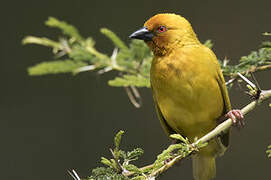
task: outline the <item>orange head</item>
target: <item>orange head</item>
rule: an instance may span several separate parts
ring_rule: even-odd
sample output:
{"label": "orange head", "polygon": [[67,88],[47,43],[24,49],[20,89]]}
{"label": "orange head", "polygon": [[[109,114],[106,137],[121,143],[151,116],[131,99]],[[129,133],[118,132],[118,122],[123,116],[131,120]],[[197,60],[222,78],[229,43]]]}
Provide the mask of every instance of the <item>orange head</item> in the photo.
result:
{"label": "orange head", "polygon": [[145,41],[154,53],[156,55],[161,56],[171,52],[174,48],[189,44],[194,44],[199,42],[189,22],[184,18],[178,15],[174,14],[164,13],[166,14],[158,14],[150,18],[144,25],[144,27],[135,32],[130,35],[130,38],[140,39]]}

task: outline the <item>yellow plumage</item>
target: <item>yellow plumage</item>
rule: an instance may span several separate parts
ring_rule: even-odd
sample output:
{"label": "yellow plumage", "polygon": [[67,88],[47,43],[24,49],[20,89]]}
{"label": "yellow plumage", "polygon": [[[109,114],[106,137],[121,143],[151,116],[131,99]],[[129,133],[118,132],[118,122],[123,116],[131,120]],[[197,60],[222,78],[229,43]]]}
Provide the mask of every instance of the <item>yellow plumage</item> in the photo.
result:
{"label": "yellow plumage", "polygon": [[[138,39],[144,39],[154,53],[150,74],[152,90],[158,116],[165,132],[168,134],[178,133],[189,138],[192,142],[196,136],[199,138],[211,131],[217,124],[217,119],[230,110],[230,103],[223,76],[216,57],[212,51],[199,42],[189,22],[184,18],[178,15],[172,14],[158,14],[147,21],[144,25],[145,29],[153,35],[151,40],[142,38]],[[211,141],[198,153],[192,157],[193,161],[193,172],[195,180],[209,180],[215,177],[215,157],[220,154],[223,154],[229,142],[229,132]]]}

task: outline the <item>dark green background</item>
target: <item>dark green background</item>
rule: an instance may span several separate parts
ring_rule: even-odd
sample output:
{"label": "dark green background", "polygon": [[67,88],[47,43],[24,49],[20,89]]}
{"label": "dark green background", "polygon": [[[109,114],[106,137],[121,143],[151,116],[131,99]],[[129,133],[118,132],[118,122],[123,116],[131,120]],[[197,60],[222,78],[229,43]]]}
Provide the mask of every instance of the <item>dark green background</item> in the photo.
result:
{"label": "dark green background", "polygon": [[[197,1],[173,1],[163,0],[149,1],[137,0],[131,1],[79,0],[39,1],[35,0],[13,1],[1,1],[0,17],[1,21],[1,47],[0,60],[1,66],[0,135],[1,141],[0,178],[10,180],[21,179],[38,180],[61,179],[71,179],[67,173],[67,169],[75,168],[82,177],[89,175],[91,169],[97,166],[101,156],[111,157],[108,148],[113,146],[112,140],[115,133],[121,129],[126,131],[123,141],[123,149],[127,150],[136,147],[142,147],[146,152],[139,162],[140,166],[151,163],[162,149],[168,146],[169,142],[167,138],[163,133],[154,111],[150,89],[140,89],[144,102],[143,108],[135,109],[130,103],[123,89],[107,86],[107,80],[111,79],[115,73],[110,73],[99,76],[95,73],[82,73],[75,77],[69,74],[65,75],[54,75],[38,77],[31,77],[27,75],[27,67],[53,58],[50,49],[34,45],[22,46],[21,41],[25,35],[47,36],[57,38],[59,34],[58,30],[46,28],[43,22],[51,15],[75,25],[85,37],[92,36],[97,42],[96,46],[101,52],[111,53],[113,47],[108,40],[98,32],[101,27],[109,28],[118,34],[125,42],[129,42],[128,35],[143,25],[144,21],[153,15],[160,12],[173,12],[181,14],[191,22],[201,41],[211,38],[215,44],[214,52],[221,58],[227,57],[234,60],[230,63],[234,63],[243,55],[247,55],[250,51],[258,48],[261,41],[268,38],[261,36],[262,32],[271,31],[271,23],[270,0],[254,1],[243,0],[235,1],[217,1],[213,0]],[[265,103],[246,117],[246,127],[241,131],[234,130],[231,147],[222,158],[217,159],[217,179],[223,180],[258,179],[271,179],[270,167],[271,161],[267,157],[265,153],[267,145],[271,144],[270,121],[270,111]],[[169,170],[161,179],[192,179],[191,160],[184,160],[180,165]],[[236,86],[230,91],[233,107],[241,107],[249,102],[249,98]],[[271,88],[270,77],[270,72],[255,74],[263,88]]]}

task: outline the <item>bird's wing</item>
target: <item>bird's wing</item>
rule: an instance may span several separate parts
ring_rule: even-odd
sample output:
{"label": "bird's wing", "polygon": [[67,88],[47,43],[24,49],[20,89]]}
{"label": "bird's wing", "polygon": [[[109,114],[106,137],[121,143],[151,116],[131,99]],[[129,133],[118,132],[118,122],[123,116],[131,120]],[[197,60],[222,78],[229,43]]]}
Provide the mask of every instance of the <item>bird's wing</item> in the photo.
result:
{"label": "bird's wing", "polygon": [[225,114],[229,111],[231,110],[231,105],[228,93],[225,82],[224,77],[219,67],[218,72],[218,78],[217,80],[222,94],[224,102],[224,114]]}
{"label": "bird's wing", "polygon": [[[224,115],[231,110],[231,105],[228,93],[225,82],[224,77],[221,71],[218,62],[217,64],[217,78],[218,76],[217,81],[219,85],[221,93],[223,98],[224,104],[224,108],[222,116]],[[226,147],[230,146],[229,145],[230,135],[230,128],[229,130],[223,133],[220,137],[222,144]]]}
{"label": "bird's wing", "polygon": [[160,109],[155,97],[154,93],[153,91],[153,96],[155,107],[157,114],[157,115],[159,119],[163,129],[166,133],[168,136],[172,134],[176,134],[176,132],[170,127],[166,121],[166,120],[163,115]]}

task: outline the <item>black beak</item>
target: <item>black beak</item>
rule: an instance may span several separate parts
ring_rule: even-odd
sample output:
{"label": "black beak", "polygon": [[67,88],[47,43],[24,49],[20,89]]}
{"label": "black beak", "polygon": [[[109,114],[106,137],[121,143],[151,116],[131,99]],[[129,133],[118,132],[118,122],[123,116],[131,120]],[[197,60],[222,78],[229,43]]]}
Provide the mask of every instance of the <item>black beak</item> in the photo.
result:
{"label": "black beak", "polygon": [[154,35],[153,33],[149,31],[146,27],[144,27],[140,29],[131,34],[129,37],[130,38],[138,39],[142,40],[151,41]]}

